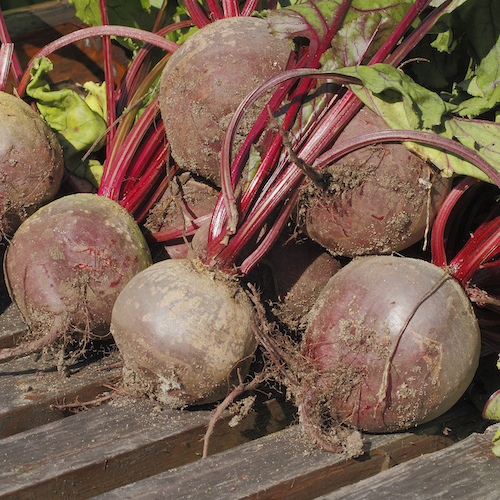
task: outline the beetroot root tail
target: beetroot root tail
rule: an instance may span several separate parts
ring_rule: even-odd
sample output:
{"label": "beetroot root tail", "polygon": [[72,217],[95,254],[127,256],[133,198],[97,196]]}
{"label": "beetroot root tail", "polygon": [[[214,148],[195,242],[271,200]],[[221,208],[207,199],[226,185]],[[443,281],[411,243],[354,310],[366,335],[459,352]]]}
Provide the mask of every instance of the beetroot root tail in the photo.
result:
{"label": "beetroot root tail", "polygon": [[318,401],[318,391],[312,389],[304,391],[305,396],[303,397],[299,407],[300,420],[304,432],[312,441],[316,445],[323,450],[334,453],[340,453],[344,450],[341,444],[331,442],[325,432],[321,430],[321,423],[313,421],[311,417],[312,410]]}
{"label": "beetroot root tail", "polygon": [[0,350],[0,362],[5,362],[19,356],[23,356],[40,350],[54,342],[64,333],[64,329],[62,327],[62,319],[54,322],[50,331],[39,339],[27,343],[23,343],[15,347],[7,348]]}

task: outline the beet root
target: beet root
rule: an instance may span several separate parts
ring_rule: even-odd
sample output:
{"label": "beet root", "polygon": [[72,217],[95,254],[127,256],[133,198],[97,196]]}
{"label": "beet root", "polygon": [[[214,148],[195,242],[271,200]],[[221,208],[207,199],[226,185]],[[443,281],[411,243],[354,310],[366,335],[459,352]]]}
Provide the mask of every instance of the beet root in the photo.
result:
{"label": "beet root", "polygon": [[[410,151],[402,144],[392,143],[361,148],[347,155],[323,171],[326,187],[322,189],[310,184],[302,193],[298,206],[298,222],[302,230],[334,255],[352,257],[362,255],[391,253],[408,248],[422,238],[450,189],[451,180],[442,177],[432,166]],[[365,106],[343,130],[337,141],[338,144],[360,135],[387,129],[384,120]]]}
{"label": "beet root", "polygon": [[325,429],[325,421],[344,423],[359,430],[376,433],[402,430],[438,417],[458,401],[472,380],[478,365],[480,350],[480,330],[469,300],[463,289],[446,271],[422,260],[384,256],[356,258],[330,279],[311,312],[304,339],[304,353],[314,371],[312,382],[306,383],[299,400],[302,422],[319,443],[322,439],[314,429]]}
{"label": "beet root", "polygon": [[134,277],[124,289],[118,298],[113,309],[111,332],[124,359],[124,379],[127,392],[140,396],[145,395],[173,408],[219,400],[228,392],[236,367],[241,377],[246,375],[256,344],[253,333],[254,309],[249,299],[236,280],[226,274],[205,268],[196,261],[178,259],[160,261]]}
{"label": "beet root", "polygon": [[[172,156],[181,168],[194,172],[220,186],[220,153],[225,130],[234,111],[246,95],[261,83],[285,69],[291,50],[288,41],[276,38],[270,34],[265,20],[249,17],[232,17],[214,22],[204,27],[194,34],[172,55],[163,72],[161,80],[160,101],[161,112],[167,136],[172,148]],[[242,124],[239,129],[235,149],[246,136],[256,117],[264,107],[264,102],[252,108],[248,116],[248,125]]]}
{"label": "beet root", "polygon": [[[157,233],[177,229],[186,229],[192,223],[195,227],[196,231],[200,229],[196,220],[201,217],[211,215],[216,204],[219,193],[216,189],[209,185],[194,179],[189,173],[185,172],[174,178],[162,197],[149,213],[145,227],[153,233]],[[193,236],[186,233],[186,241],[182,236],[164,244],[162,254],[169,258],[179,259],[187,258],[190,248],[190,243]]]}
{"label": "beet root", "polygon": [[41,208],[20,225],[14,236],[7,251],[4,267],[10,296],[19,308],[29,328],[30,339],[18,346],[0,351],[0,360],[41,349],[62,336],[66,343],[75,340],[86,342],[90,337],[104,337],[108,335],[112,308],[118,294],[133,276],[151,264],[151,254],[139,227],[127,211],[110,199],[90,194],[74,194],[53,201]]}
{"label": "beet root", "polygon": [[61,148],[53,132],[40,116],[25,102],[19,98],[4,92],[0,92],[0,232],[4,235],[11,236],[23,220],[56,196],[62,181],[64,165]]}
{"label": "beet root", "polygon": [[293,235],[288,232],[283,232],[256,270],[250,273],[249,277],[251,281],[255,275],[265,301],[271,301],[273,305],[272,312],[280,322],[293,330],[297,330],[302,328],[307,315],[314,304],[322,289],[333,275],[341,268],[341,263],[333,257],[319,245],[302,234]]}

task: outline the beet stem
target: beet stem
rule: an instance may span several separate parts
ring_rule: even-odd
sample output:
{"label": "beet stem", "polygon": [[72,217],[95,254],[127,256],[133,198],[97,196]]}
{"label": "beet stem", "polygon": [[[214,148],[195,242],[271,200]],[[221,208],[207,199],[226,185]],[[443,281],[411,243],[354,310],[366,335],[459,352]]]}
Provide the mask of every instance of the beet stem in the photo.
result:
{"label": "beet stem", "polygon": [[[23,74],[23,71],[15,50],[12,51],[11,68],[14,78],[17,85],[20,82]],[[2,45],[11,44],[11,41],[2,11],[0,7],[0,41]],[[0,87],[0,90],[5,90],[5,87]]]}

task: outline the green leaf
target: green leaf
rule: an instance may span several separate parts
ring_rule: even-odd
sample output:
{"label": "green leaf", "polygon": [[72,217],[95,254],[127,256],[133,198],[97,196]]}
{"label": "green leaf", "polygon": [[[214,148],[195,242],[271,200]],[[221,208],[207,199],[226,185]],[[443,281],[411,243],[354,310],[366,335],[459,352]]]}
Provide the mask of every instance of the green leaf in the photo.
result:
{"label": "green leaf", "polygon": [[99,161],[94,159],[91,159],[85,162],[74,162],[75,166],[71,165],[66,169],[76,176],[86,179],[89,182],[95,187],[98,188],[102,179],[104,167]]}
{"label": "green leaf", "polygon": [[[409,64],[407,70],[423,85],[429,88],[442,89],[448,92],[452,89],[461,91],[453,95],[454,102],[458,105],[457,112],[460,116],[474,118],[492,110],[500,105],[500,9],[500,2],[496,0],[468,0],[447,8],[449,13],[441,16],[429,35],[412,51],[411,57],[421,62]],[[437,37],[429,43],[429,39],[437,33]]]}
{"label": "green leaf", "polygon": [[[81,152],[86,151],[102,136],[103,138],[100,142],[97,149],[105,143],[106,124],[101,111],[97,112],[92,109],[83,98],[74,91],[69,89],[64,89],[57,91],[51,91],[49,84],[41,77],[53,68],[52,64],[48,58],[37,59],[31,71],[31,80],[26,89],[26,93],[35,100],[38,110],[50,127],[54,130],[63,149],[66,167],[71,171],[75,162],[80,163],[73,157],[79,157]],[[95,92],[100,93],[102,89],[91,85]]]}
{"label": "green leaf", "polygon": [[[108,20],[110,24],[139,28],[150,31],[152,29],[161,4],[160,0],[106,0]],[[87,24],[94,26],[102,25],[100,11],[99,0],[69,0],[69,3],[74,4],[77,17]],[[136,50],[142,44],[133,40],[120,38],[118,41],[131,50]]]}
{"label": "green leaf", "polygon": [[[330,47],[322,55],[320,61],[322,69],[329,70],[361,64],[363,60],[371,58],[389,36],[414,2],[410,0],[353,0],[343,20],[342,24],[331,40]],[[271,33],[282,38],[306,37],[317,46],[322,44],[327,33],[327,27],[331,26],[341,4],[341,0],[310,0],[287,8],[266,12]],[[320,81],[316,89],[312,91],[303,104],[299,115],[291,131],[297,134],[303,134],[310,124],[314,122],[321,111],[329,100],[324,91],[325,83]]]}
{"label": "green leaf", "polygon": [[[500,170],[500,123],[483,120],[469,120],[453,116],[452,112],[456,109],[453,105],[442,100],[439,95],[417,84],[410,78],[399,70],[384,64],[377,64],[372,66],[340,69],[338,73],[359,78],[361,85],[350,85],[354,93],[369,107],[382,117],[390,128],[399,129],[420,130],[437,133],[447,138],[456,140],[474,150],[494,167]],[[470,175],[486,181],[490,181],[488,177],[474,165],[462,159],[433,148],[414,143],[406,143],[407,147],[433,163],[442,170],[443,175],[450,176],[454,174]]]}
{"label": "green leaf", "polygon": [[[379,48],[413,3],[413,0],[353,0],[340,28],[331,41],[331,48],[322,56],[322,66],[326,69],[331,69],[358,64],[371,55]],[[328,29],[332,24],[342,0],[310,0],[281,9],[267,12],[267,17],[271,33],[276,37],[289,39],[300,37],[306,37],[316,47],[320,46],[328,34]]]}
{"label": "green leaf", "polygon": [[494,445],[492,450],[495,455],[499,457],[500,457],[500,426],[498,430],[497,430],[493,439],[493,445]]}
{"label": "green leaf", "polygon": [[247,189],[251,182],[253,178],[257,172],[262,160],[261,158],[261,154],[254,145],[251,145],[250,150],[249,158],[247,162],[247,170],[248,170],[246,179],[243,191]]}
{"label": "green leaf", "polygon": [[[107,0],[106,2],[108,19],[110,24],[148,29],[152,29],[159,8],[152,8],[150,0]],[[77,17],[87,24],[95,26],[101,25],[101,17],[100,13],[99,0],[69,0],[70,3],[75,5]]]}
{"label": "green leaf", "polygon": [[443,115],[451,110],[452,106],[442,100],[439,95],[417,84],[401,71],[389,65],[380,63],[369,66],[360,66],[341,69],[337,73],[358,78],[362,82],[362,87],[353,85],[352,89],[363,99],[368,97],[363,90],[368,90],[373,101],[373,106],[392,128],[421,129],[429,129],[442,123]]}
{"label": "green leaf", "polygon": [[[397,2],[393,0],[354,0],[341,28],[332,40],[331,49],[322,58],[322,66],[326,69],[359,65],[371,58],[382,45],[402,19],[414,2],[406,0]],[[325,63],[327,59],[331,60],[329,64]]]}
{"label": "green leaf", "polygon": [[106,86],[105,82],[101,83],[100,85],[91,81],[84,83],[83,88],[89,93],[85,99],[86,103],[92,111],[102,117],[105,122],[107,114],[106,109]]}
{"label": "green leaf", "polygon": [[477,88],[482,92],[483,97],[489,97],[496,91],[500,77],[500,2],[497,0],[468,0],[457,12],[460,16],[462,20],[468,40],[472,47],[472,54],[477,66],[475,71]]}
{"label": "green leaf", "polygon": [[[469,0],[455,0],[450,3],[450,5],[445,9],[444,13],[450,12],[457,8],[459,6]],[[431,7],[437,7],[444,3],[446,1],[444,0],[433,0],[430,4]]]}
{"label": "green leaf", "polygon": [[496,391],[488,400],[486,404],[483,413],[485,419],[500,422],[500,391]]}

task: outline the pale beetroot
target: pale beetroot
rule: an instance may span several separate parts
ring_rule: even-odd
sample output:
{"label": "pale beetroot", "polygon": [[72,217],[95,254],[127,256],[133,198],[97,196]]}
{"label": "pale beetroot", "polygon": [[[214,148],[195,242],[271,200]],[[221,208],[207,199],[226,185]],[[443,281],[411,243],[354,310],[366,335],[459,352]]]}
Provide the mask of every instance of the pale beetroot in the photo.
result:
{"label": "pale beetroot", "polygon": [[[299,201],[298,216],[299,225],[314,240],[326,248],[334,255],[349,256],[390,253],[407,248],[420,240],[430,226],[437,211],[450,189],[450,179],[443,178],[436,169],[413,153],[402,144],[393,143],[366,147],[349,154],[322,172],[325,184],[325,189],[312,185],[305,189]],[[365,107],[354,118],[338,137],[337,144],[357,136],[387,128],[383,119]]]}
{"label": "pale beetroot", "polygon": [[253,332],[254,310],[249,298],[242,289],[238,281],[225,273],[204,267],[197,261],[177,259],[158,262],[135,276],[120,294],[113,309],[111,331],[125,361],[124,374],[126,390],[133,394],[151,397],[170,407],[179,407],[218,400],[228,392],[236,374],[245,378],[256,344]]}
{"label": "pale beetroot", "polygon": [[301,416],[306,428],[320,442],[320,430],[328,432],[325,422],[331,427],[345,424],[367,432],[385,432],[402,430],[438,417],[458,401],[472,380],[478,365],[480,350],[480,334],[478,324],[469,300],[460,284],[444,270],[422,260],[384,256],[357,258],[335,275],[323,290],[310,315],[304,342],[304,353],[315,373],[302,387],[299,402]]}
{"label": "pale beetroot", "polygon": [[[291,51],[288,41],[275,38],[269,33],[266,22],[262,19],[247,17],[235,17],[216,21],[204,27],[194,34],[172,55],[163,72],[161,80],[160,106],[167,137],[172,147],[172,155],[181,168],[194,172],[220,186],[220,153],[225,130],[234,111],[246,95],[261,83],[285,69]],[[247,116],[247,125],[241,124],[235,148],[244,139],[256,117],[255,111]],[[266,101],[253,108],[260,113]]]}
{"label": "pale beetroot", "polygon": [[19,308],[29,328],[29,337],[21,345],[0,352],[1,359],[37,350],[62,337],[67,344],[73,340],[86,342],[89,338],[109,336],[109,326],[113,304],[120,291],[133,276],[151,264],[151,255],[140,229],[130,215],[115,202],[100,196],[89,194],[74,194],[55,200],[41,208],[24,222],[15,233],[7,252],[5,262],[6,281],[12,298]]}
{"label": "pale beetroot", "polygon": [[4,92],[0,92],[0,232],[4,235],[11,236],[23,220],[54,198],[59,190],[63,175],[63,161],[61,148],[54,134],[41,117],[24,100]]}

